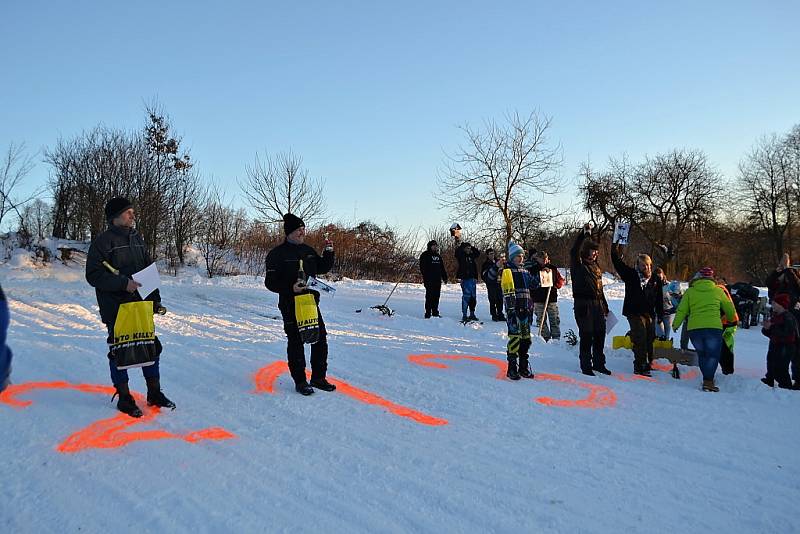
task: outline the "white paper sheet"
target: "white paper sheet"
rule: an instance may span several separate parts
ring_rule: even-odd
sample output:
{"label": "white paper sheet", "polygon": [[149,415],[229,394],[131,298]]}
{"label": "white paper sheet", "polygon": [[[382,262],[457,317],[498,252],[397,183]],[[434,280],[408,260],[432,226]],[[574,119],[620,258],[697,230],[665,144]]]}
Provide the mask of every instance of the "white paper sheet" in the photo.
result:
{"label": "white paper sheet", "polygon": [[133,280],[140,283],[142,285],[137,290],[144,301],[151,293],[160,287],[160,277],[155,263],[153,263],[144,269],[132,275]]}
{"label": "white paper sheet", "polygon": [[618,318],[613,312],[609,310],[609,312],[606,318],[606,334],[609,334],[614,327],[618,322]]}
{"label": "white paper sheet", "polygon": [[540,287],[553,287],[553,273],[550,271],[540,270],[539,273],[540,283]]}
{"label": "white paper sheet", "polygon": [[615,229],[613,237],[612,242],[622,245],[627,245],[630,231],[630,223],[617,223]]}

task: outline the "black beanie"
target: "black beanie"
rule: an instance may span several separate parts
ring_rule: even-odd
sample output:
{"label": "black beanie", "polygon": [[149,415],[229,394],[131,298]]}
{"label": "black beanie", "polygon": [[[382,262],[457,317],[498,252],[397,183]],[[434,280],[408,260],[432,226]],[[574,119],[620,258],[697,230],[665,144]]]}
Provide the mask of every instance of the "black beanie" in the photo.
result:
{"label": "black beanie", "polygon": [[105,215],[107,220],[110,221],[117,217],[132,206],[131,202],[127,198],[121,197],[114,197],[108,201],[105,207]]}
{"label": "black beanie", "polygon": [[290,213],[288,213],[283,216],[284,226],[284,232],[287,236],[296,230],[301,227],[305,227],[305,224],[301,218],[294,215]]}

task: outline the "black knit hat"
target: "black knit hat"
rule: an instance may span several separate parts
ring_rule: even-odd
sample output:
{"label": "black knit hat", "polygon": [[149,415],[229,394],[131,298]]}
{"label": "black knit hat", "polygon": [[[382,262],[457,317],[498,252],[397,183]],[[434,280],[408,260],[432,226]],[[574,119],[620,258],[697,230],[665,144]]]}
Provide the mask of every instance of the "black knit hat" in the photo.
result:
{"label": "black knit hat", "polygon": [[284,226],[284,232],[287,236],[296,230],[301,227],[305,227],[305,223],[301,218],[294,215],[290,213],[288,213],[283,216]]}
{"label": "black knit hat", "polygon": [[131,203],[127,198],[121,197],[114,197],[108,201],[105,207],[105,215],[107,220],[110,221],[117,217],[129,208],[133,207]]}

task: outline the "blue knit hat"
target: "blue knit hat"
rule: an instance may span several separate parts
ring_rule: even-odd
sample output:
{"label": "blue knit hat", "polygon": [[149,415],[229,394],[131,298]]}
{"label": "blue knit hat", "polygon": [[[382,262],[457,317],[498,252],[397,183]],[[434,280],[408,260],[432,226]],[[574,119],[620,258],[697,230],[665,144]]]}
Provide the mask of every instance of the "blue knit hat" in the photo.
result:
{"label": "blue knit hat", "polygon": [[508,246],[508,262],[512,262],[515,256],[519,255],[524,254],[523,248],[514,242],[510,242]]}

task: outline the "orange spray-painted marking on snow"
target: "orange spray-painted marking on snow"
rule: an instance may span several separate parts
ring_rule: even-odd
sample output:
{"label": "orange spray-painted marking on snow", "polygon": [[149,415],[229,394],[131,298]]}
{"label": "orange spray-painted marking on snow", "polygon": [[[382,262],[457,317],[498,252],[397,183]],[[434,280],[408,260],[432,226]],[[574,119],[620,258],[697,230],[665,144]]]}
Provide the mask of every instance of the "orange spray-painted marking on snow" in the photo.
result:
{"label": "orange spray-painted marking on snow", "polygon": [[[673,366],[669,364],[660,363],[656,361],[651,362],[651,367],[654,369],[667,372],[672,372]],[[700,375],[698,369],[693,368],[687,371],[681,371],[681,379],[691,379],[695,378]]]}
{"label": "orange spray-painted marking on snow", "polygon": [[[437,418],[407,407],[394,403],[371,392],[357,388],[339,379],[328,377],[328,381],[338,387],[337,391],[362,403],[381,407],[398,416],[410,419],[418,423],[433,426],[440,426],[449,424],[446,419]],[[288,363],[279,361],[270,364],[258,370],[255,375],[256,392],[275,394],[275,384],[279,376],[288,372]]]}
{"label": "orange spray-painted marking on snow", "polygon": [[[555,381],[588,390],[590,394],[583,399],[574,400],[556,399],[549,397],[538,397],[535,401],[548,406],[588,408],[601,408],[615,406],[617,399],[613,390],[605,386],[591,384],[559,375],[543,373],[537,373],[534,379]],[[494,377],[502,380],[506,378],[506,362],[492,358],[466,355],[428,354],[418,354],[416,355],[409,355],[408,360],[412,363],[427,367],[447,369],[448,365],[432,360],[448,360],[452,361],[465,360],[482,362],[496,367],[498,371]]]}
{"label": "orange spray-painted marking on snow", "polygon": [[[95,422],[66,438],[56,449],[63,453],[72,453],[90,449],[102,449],[123,447],[133,442],[166,439],[180,439],[193,443],[203,440],[220,440],[234,438],[235,435],[221,428],[209,428],[183,435],[176,434],[163,430],[125,431],[129,428],[151,422],[161,413],[157,407],[148,407],[142,395],[132,392],[132,394],[143,411],[142,418],[134,418],[121,413],[113,417]],[[73,390],[92,394],[113,395],[115,391],[114,387],[88,384],[73,384],[63,381],[53,382],[32,382],[9,386],[0,396],[0,403],[22,408],[32,405],[32,401],[19,399],[18,397],[36,390]]]}

